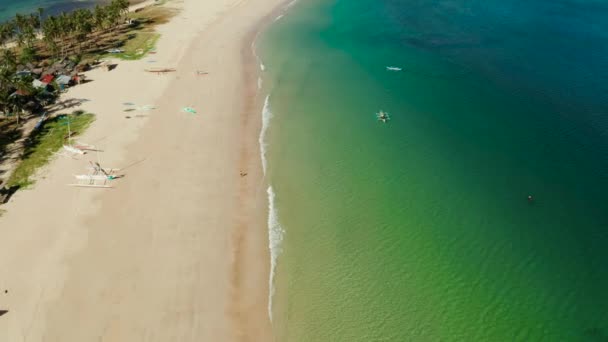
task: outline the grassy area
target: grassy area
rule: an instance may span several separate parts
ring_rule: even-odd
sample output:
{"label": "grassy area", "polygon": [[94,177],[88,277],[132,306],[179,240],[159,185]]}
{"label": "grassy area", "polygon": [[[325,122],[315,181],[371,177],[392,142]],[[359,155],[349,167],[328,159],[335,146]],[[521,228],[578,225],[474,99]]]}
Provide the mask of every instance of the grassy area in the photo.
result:
{"label": "grassy area", "polygon": [[68,134],[68,127],[67,122],[69,119],[72,136],[81,134],[94,120],[94,115],[75,111],[72,115],[62,115],[46,121],[40,129],[34,132],[28,140],[24,153],[19,164],[7,182],[8,187],[15,186],[22,188],[30,186],[34,183],[33,176],[38,169],[48,163],[54,153],[61,149],[65,142]]}
{"label": "grassy area", "polygon": [[106,56],[111,57],[119,58],[125,60],[135,60],[140,59],[147,55],[149,52],[154,50],[155,45],[157,41],[160,36],[158,33],[141,31],[142,32],[131,33],[127,39],[125,43],[121,48],[125,52],[117,54],[106,54]]}
{"label": "grassy area", "polygon": [[155,30],[155,26],[166,23],[176,14],[175,10],[160,6],[163,4],[158,4],[144,8],[142,11],[129,14],[129,18],[138,22],[134,27],[121,35],[117,40],[123,43],[119,48],[125,52],[114,54],[104,54],[103,57],[110,57],[119,58],[125,60],[136,60],[145,57],[149,52],[154,51],[155,45],[160,36]]}

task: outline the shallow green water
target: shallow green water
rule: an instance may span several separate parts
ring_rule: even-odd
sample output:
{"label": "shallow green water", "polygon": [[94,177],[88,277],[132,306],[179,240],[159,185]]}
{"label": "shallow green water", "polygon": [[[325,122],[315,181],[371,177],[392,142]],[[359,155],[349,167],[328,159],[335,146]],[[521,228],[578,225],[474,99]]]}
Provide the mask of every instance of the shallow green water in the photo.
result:
{"label": "shallow green water", "polygon": [[[277,269],[272,319],[280,341],[608,341],[608,99],[608,44],[608,7],[599,1],[533,1],[395,0],[327,1],[300,1],[262,36],[257,48],[265,66],[264,91],[270,93],[270,107],[273,114],[268,135],[268,179],[276,194],[276,208],[284,234]],[[377,122],[374,113],[381,109],[391,112],[392,119],[387,125]],[[385,66],[401,66],[402,72],[388,72]]]}

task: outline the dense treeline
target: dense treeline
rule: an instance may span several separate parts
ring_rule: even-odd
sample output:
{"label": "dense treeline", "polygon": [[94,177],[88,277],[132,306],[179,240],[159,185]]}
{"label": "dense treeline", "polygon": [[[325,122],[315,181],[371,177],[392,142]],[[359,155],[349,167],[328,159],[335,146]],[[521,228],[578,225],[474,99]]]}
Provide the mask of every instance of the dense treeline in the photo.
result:
{"label": "dense treeline", "polygon": [[11,20],[0,24],[0,43],[1,47],[0,56],[0,110],[5,116],[14,115],[19,120],[19,114],[26,109],[44,101],[46,95],[44,90],[34,88],[32,84],[33,78],[29,73],[19,72],[18,67],[38,63],[43,56],[58,60],[74,56],[79,56],[98,42],[105,35],[113,34],[125,21],[129,8],[129,0],[112,0],[110,4],[105,6],[97,6],[93,9],[80,9],[67,13],[62,13],[56,16],[43,17],[44,11],[41,7],[37,12],[27,15],[18,14]]}

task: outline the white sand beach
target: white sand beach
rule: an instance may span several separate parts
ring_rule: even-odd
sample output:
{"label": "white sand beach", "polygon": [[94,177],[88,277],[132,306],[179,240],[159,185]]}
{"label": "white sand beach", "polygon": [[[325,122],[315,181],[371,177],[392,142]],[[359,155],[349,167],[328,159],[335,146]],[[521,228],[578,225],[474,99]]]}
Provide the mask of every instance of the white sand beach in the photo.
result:
{"label": "white sand beach", "polygon": [[[0,317],[0,341],[271,341],[272,337],[267,311],[269,259],[267,254],[266,197],[259,157],[258,137],[261,124],[261,104],[255,93],[256,70],[252,64],[251,39],[266,16],[281,4],[281,0],[173,0],[164,6],[179,8],[179,14],[158,29],[161,35],[155,54],[138,61],[117,61],[117,68],[109,72],[97,69],[86,73],[91,82],[71,88],[63,99],[82,99],[79,109],[97,114],[96,123],[79,139],[104,151],[75,159],[61,155],[42,170],[33,189],[18,192],[4,208],[6,212],[0,219],[0,310],[8,311]],[[124,177],[113,181],[113,189],[70,188],[74,174],[86,173],[87,162],[99,160],[103,167],[120,168]],[[143,70],[152,67],[175,68],[177,72],[157,75]],[[155,106],[152,110],[124,112],[126,102],[135,103],[134,107]],[[197,110],[196,114],[181,112],[186,105]],[[197,74],[197,70],[209,72],[205,75]]]}

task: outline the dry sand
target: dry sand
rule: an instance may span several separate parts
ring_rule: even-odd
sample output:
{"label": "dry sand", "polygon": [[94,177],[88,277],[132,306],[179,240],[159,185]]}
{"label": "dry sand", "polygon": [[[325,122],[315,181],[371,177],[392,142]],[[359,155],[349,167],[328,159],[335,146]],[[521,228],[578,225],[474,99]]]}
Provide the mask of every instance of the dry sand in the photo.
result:
{"label": "dry sand", "polygon": [[[260,105],[251,86],[255,87],[255,72],[246,62],[251,58],[250,41],[262,19],[280,4],[280,0],[186,0],[169,2],[167,6],[180,8],[179,14],[159,29],[161,35],[156,54],[134,62],[120,62],[114,71],[93,70],[86,75],[92,82],[71,89],[64,98],[85,100],[78,108],[97,114],[97,120],[81,139],[105,151],[77,159],[59,157],[42,171],[34,188],[17,193],[5,207],[7,211],[0,220],[0,310],[8,310],[0,318],[0,341],[262,341],[272,340],[267,312],[268,278],[267,232],[265,227],[266,203],[257,142],[261,122]],[[85,173],[88,161],[99,158],[104,167],[121,167],[125,177],[113,182],[115,189],[68,188],[74,174]],[[156,106],[155,110],[125,113],[123,102]],[[150,67],[175,67],[177,72],[160,76],[142,71]],[[197,115],[179,111],[185,106],[196,108]],[[197,70],[208,71],[208,75],[196,75]],[[241,169],[249,174],[244,177],[239,176]]]}

